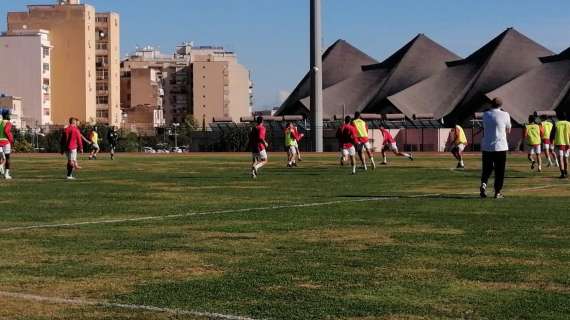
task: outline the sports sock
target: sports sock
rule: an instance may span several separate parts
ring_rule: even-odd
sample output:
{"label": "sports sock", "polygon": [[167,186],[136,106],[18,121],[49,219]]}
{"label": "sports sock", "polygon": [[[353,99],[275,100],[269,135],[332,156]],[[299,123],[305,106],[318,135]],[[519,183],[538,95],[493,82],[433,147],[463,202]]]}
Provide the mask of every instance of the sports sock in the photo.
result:
{"label": "sports sock", "polygon": [[73,170],[74,169],[73,165],[69,164],[67,166],[67,175],[68,177],[72,176]]}

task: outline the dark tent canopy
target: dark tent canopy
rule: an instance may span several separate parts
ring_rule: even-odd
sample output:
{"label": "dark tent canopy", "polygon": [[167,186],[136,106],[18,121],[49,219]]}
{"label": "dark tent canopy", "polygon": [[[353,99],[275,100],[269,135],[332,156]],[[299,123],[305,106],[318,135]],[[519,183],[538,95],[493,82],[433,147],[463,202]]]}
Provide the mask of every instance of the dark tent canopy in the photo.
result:
{"label": "dark tent canopy", "polygon": [[387,98],[389,102],[398,110],[409,117],[418,114],[431,113],[436,118],[445,118],[448,123],[456,121],[464,122],[471,118],[474,113],[482,109],[486,100],[485,94],[495,89],[540,64],[539,57],[552,55],[552,52],[513,29],[510,28],[465,59],[461,60],[448,62],[445,70],[402,91]]}
{"label": "dark tent canopy", "polygon": [[570,49],[567,50],[558,55],[541,58],[542,64],[536,67],[513,80],[497,89],[487,94],[488,98],[500,97],[504,103],[503,108],[510,113],[514,121],[520,124],[526,123],[529,115],[537,111],[569,110],[570,93]]}

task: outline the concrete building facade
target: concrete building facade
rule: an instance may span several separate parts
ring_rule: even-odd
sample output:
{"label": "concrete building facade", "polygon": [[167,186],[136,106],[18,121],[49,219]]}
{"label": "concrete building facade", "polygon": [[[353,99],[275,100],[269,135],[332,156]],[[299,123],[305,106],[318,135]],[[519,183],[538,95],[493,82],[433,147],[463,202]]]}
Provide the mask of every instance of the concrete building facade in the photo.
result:
{"label": "concrete building facade", "polygon": [[10,96],[18,96],[23,109],[17,112],[20,119],[30,126],[41,126],[51,124],[52,111],[51,106],[51,44],[49,40],[49,32],[44,30],[19,30],[3,33],[0,37],[0,82],[0,93]]}
{"label": "concrete building facade", "polygon": [[112,13],[96,13],[95,35],[96,41],[95,47],[96,51],[96,122],[116,126],[121,126],[122,115],[120,105],[120,25],[119,14]]}
{"label": "concrete building facade", "polygon": [[24,128],[27,124],[23,121],[22,100],[24,100],[20,97],[0,95],[0,109],[6,109],[10,110],[10,121],[15,128],[19,129]]}

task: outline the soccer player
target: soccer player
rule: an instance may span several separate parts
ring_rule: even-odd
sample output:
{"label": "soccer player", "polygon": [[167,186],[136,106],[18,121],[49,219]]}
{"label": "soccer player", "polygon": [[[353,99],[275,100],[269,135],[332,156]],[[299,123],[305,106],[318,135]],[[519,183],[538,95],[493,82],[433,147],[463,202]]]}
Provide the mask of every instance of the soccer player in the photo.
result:
{"label": "soccer player", "polygon": [[300,162],[302,161],[301,154],[299,147],[299,144],[301,140],[304,136],[304,134],[300,133],[299,132],[297,125],[294,123],[292,123],[292,128],[294,132],[296,139],[297,143],[296,148],[297,157],[297,161]]}
{"label": "soccer player", "polygon": [[11,147],[14,143],[14,139],[11,131],[12,127],[12,123],[10,121],[10,110],[2,110],[1,114],[0,127],[0,152],[2,160],[0,165],[2,174],[6,180],[11,180],[12,178],[10,174],[11,160]]}
{"label": "soccer player", "polygon": [[397,156],[406,157],[410,160],[414,161],[413,155],[410,153],[399,152],[396,141],[393,137],[391,133],[386,128],[382,127],[380,129],[382,133],[383,137],[383,146],[381,151],[383,159],[382,165],[388,165],[387,159],[386,152],[391,151]]}
{"label": "soccer player", "polygon": [[534,170],[538,163],[538,172],[542,172],[541,146],[541,138],[543,135],[542,128],[537,123],[535,116],[529,116],[529,121],[525,128],[523,137],[525,138],[529,147],[528,159],[531,163],[531,170]]}
{"label": "soccer player", "polygon": [[110,146],[110,152],[111,160],[115,160],[114,159],[116,148],[118,144],[119,134],[115,126],[114,126],[108,131],[107,136],[107,138],[109,142]]}
{"label": "soccer player", "polygon": [[297,143],[296,129],[295,131],[292,122],[288,122],[284,133],[285,141],[285,146],[287,150],[288,157],[288,161],[287,166],[290,167],[297,166],[296,160],[297,158],[298,141]]}
{"label": "soccer player", "polygon": [[96,160],[97,155],[100,150],[99,143],[98,145],[99,139],[99,137],[97,131],[97,127],[93,127],[90,132],[89,137],[89,141],[91,145],[91,150],[92,148],[89,158],[89,160]]}
{"label": "soccer player", "polygon": [[250,142],[252,149],[252,169],[251,174],[254,179],[258,176],[260,168],[264,166],[268,163],[268,159],[267,150],[268,144],[266,140],[266,129],[263,123],[263,117],[258,117],[256,120],[256,126],[252,129],[250,137]]}
{"label": "soccer player", "polygon": [[61,144],[62,144],[62,154],[65,153],[67,157],[67,173],[66,180],[74,180],[76,179],[73,175],[74,170],[79,169],[77,158],[78,150],[83,154],[83,142],[81,133],[77,127],[78,119],[72,117],[69,120],[69,125],[65,127],[63,132]]}
{"label": "soccer player", "polygon": [[542,115],[541,118],[541,125],[543,132],[542,138],[543,146],[543,150],[547,158],[548,162],[548,167],[552,167],[552,159],[554,159],[556,167],[559,166],[557,157],[554,149],[554,145],[550,137],[554,126],[552,122],[548,120],[546,116]]}
{"label": "soccer player", "polygon": [[365,121],[361,119],[361,113],[356,111],[353,122],[353,126],[356,128],[358,145],[356,149],[364,170],[368,170],[367,169],[366,161],[364,157],[364,151],[366,150],[367,155],[371,162],[373,169],[375,169],[376,165],[374,159],[373,152],[371,146],[369,142],[369,134],[367,125]]}
{"label": "soccer player", "polygon": [[357,136],[356,128],[351,124],[351,120],[352,120],[350,116],[345,116],[344,124],[339,127],[336,135],[338,139],[340,144],[342,157],[341,158],[341,166],[350,159],[352,170],[352,175],[356,174],[356,162],[355,158],[356,154]]}
{"label": "soccer player", "polygon": [[552,136],[554,141],[558,155],[559,166],[561,174],[560,179],[568,178],[568,162],[570,155],[570,122],[567,120],[570,120],[570,116],[564,112],[559,115],[559,121],[557,121],[551,134],[551,138]]}
{"label": "soccer player", "polygon": [[461,126],[456,124],[454,130],[452,130],[453,136],[453,146],[451,152],[458,162],[457,167],[459,169],[465,168],[463,153],[468,143],[464,130]]}

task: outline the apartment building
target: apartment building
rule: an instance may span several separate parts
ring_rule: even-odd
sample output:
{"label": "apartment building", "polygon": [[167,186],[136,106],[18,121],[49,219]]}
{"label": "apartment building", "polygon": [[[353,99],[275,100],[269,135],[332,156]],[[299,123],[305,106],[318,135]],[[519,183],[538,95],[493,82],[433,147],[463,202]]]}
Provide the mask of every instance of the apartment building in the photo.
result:
{"label": "apartment building", "polygon": [[51,93],[51,74],[52,70],[51,59],[51,44],[49,38],[49,32],[45,30],[16,30],[4,33],[0,37],[0,84],[0,93],[10,96],[17,96],[22,108],[16,115],[29,126],[43,126],[52,124]]}
{"label": "apartment building", "polygon": [[[16,129],[20,129],[25,127],[26,125],[22,117],[23,112],[22,109],[22,98],[13,96],[7,96],[3,94],[0,94],[0,109],[5,109],[10,110],[10,121]],[[35,124],[27,124],[31,127],[35,127]]]}
{"label": "apartment building", "polygon": [[112,13],[96,13],[95,23],[96,77],[96,122],[116,126],[121,126],[122,114],[120,104],[120,25],[119,14]]}

